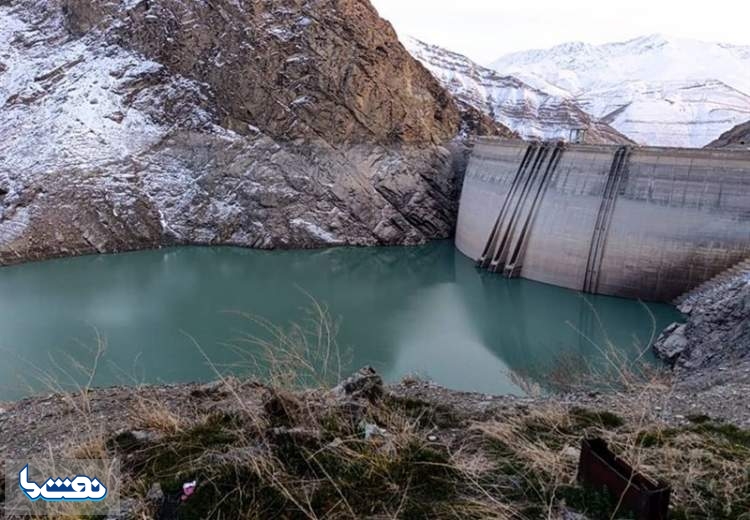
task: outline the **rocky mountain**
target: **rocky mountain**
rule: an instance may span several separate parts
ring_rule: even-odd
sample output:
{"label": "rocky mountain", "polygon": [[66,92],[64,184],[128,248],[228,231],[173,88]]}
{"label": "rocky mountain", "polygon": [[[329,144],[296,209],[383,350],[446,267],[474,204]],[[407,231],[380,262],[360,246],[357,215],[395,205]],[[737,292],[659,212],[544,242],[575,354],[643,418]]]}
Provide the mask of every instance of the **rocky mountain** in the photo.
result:
{"label": "rocky mountain", "polygon": [[722,134],[719,138],[708,145],[708,147],[713,147],[720,148],[725,147],[742,148],[750,150],[750,120],[748,122],[741,124]]}
{"label": "rocky mountain", "polygon": [[591,45],[578,42],[563,44],[550,49],[525,51],[504,56],[492,64],[492,68],[502,74],[512,74],[535,87],[571,100],[593,116],[601,119],[640,144],[691,147],[702,147],[736,125],[750,119],[750,48],[654,35],[623,42],[600,45]]}
{"label": "rocky mountain", "polygon": [[463,55],[411,38],[404,38],[404,43],[408,50],[431,71],[447,90],[454,94],[461,104],[484,112],[525,139],[569,140],[572,130],[586,129],[586,142],[597,143],[620,143],[631,142],[627,138],[606,124],[590,116],[573,101],[564,96],[551,94],[527,84],[512,75],[501,75],[495,71],[476,64]]}
{"label": "rocky mountain", "polygon": [[[208,4],[200,0],[0,0],[0,263],[78,253],[113,251],[175,243],[228,244],[257,247],[309,247],[327,244],[410,244],[450,235],[455,221],[455,194],[464,156],[451,150],[450,140],[468,125],[451,95],[403,48],[390,24],[381,19],[367,0],[214,0]],[[503,131],[482,115],[470,114],[471,125],[495,132]]]}

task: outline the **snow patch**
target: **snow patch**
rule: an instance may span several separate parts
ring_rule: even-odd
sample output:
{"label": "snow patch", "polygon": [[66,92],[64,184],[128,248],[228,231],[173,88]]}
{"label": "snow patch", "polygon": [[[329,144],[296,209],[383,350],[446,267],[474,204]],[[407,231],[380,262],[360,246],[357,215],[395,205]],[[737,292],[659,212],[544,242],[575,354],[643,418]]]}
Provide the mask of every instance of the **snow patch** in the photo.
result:
{"label": "snow patch", "polygon": [[7,217],[0,213],[0,241],[0,247],[4,246],[11,243],[23,235],[29,223],[29,212],[27,208],[23,207],[15,210],[12,216]]}
{"label": "snow patch", "polygon": [[335,235],[316,224],[300,218],[296,218],[289,221],[293,227],[303,229],[309,233],[313,237],[318,239],[323,242],[333,244],[341,242]]}
{"label": "snow patch", "polygon": [[[95,53],[80,39],[55,46],[53,52],[43,41],[29,47],[15,43],[14,34],[21,31],[41,39],[44,29],[28,26],[4,9],[0,9],[0,52],[8,69],[0,77],[0,105],[5,105],[0,123],[0,154],[12,161],[7,167],[23,171],[47,171],[81,167],[121,160],[157,142],[164,131],[145,114],[123,103],[123,84],[139,75],[159,70],[160,66],[116,47]],[[110,116],[117,112],[123,115],[120,123]],[[116,77],[120,71],[128,71],[120,80]]]}

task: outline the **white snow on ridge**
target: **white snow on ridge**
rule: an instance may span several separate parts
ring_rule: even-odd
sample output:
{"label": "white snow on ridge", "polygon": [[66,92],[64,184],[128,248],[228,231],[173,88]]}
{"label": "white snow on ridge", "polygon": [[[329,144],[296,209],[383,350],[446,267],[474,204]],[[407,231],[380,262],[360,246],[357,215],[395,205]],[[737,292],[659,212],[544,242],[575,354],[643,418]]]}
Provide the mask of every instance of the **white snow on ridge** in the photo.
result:
{"label": "white snow on ridge", "polygon": [[629,137],[642,144],[672,146],[701,147],[718,138],[720,134],[750,119],[750,47],[745,47],[652,35],[624,42],[601,45],[590,45],[578,42],[568,43],[544,50],[533,50],[510,54],[499,59],[491,65],[499,74],[511,74],[536,87],[566,97],[597,118],[601,118]]}
{"label": "white snow on ridge", "polygon": [[324,229],[315,223],[307,221],[301,218],[295,218],[290,220],[290,224],[295,227],[305,230],[310,235],[324,243],[336,244],[337,243],[343,243],[334,234]]}
{"label": "white snow on ridge", "polygon": [[680,147],[702,147],[711,142],[727,130],[750,119],[750,96],[718,81],[701,82],[667,82],[656,84],[641,82],[632,82],[608,89],[591,91],[576,100],[589,113],[600,114],[613,126],[637,142]]}
{"label": "white snow on ridge", "polygon": [[571,129],[586,128],[592,124],[592,118],[571,101],[558,95],[554,95],[531,86],[512,76],[503,76],[490,69],[480,66],[464,56],[413,38],[408,37],[403,39],[403,43],[412,55],[425,65],[440,82],[461,101],[476,109],[491,115],[495,120],[527,139],[542,139],[549,140],[569,138]]}
{"label": "white snow on ridge", "polygon": [[[37,28],[31,27],[0,7],[0,58],[5,70],[0,75],[0,106],[4,106],[0,132],[5,138],[0,145],[0,154],[14,161],[13,169],[41,171],[94,164],[123,158],[155,142],[164,133],[145,114],[123,105],[123,95],[116,92],[120,84],[137,75],[159,67],[117,47],[113,47],[105,53],[93,54],[81,40],[60,42],[53,53],[49,53],[50,45],[38,43],[42,38],[55,36],[45,35]],[[19,43],[19,38],[27,38],[31,43]]]}
{"label": "white snow on ridge", "polygon": [[575,96],[592,89],[636,79],[653,82],[686,81],[716,79],[742,91],[750,91],[750,73],[747,69],[750,59],[750,48],[657,35],[650,35],[623,42],[594,45],[577,42],[567,43],[544,50],[531,50],[509,54],[492,63],[491,67],[497,71],[510,73],[514,71],[543,78]]}

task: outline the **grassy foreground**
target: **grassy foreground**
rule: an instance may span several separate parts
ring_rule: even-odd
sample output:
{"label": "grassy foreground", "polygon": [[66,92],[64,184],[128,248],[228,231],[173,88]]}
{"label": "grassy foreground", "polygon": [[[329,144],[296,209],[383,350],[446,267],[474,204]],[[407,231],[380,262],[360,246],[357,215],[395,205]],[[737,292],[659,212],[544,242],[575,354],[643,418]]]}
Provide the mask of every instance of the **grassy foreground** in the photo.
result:
{"label": "grassy foreground", "polygon": [[[570,510],[592,519],[628,518],[628,512],[618,509],[618,500],[601,491],[583,488],[575,481],[580,443],[585,436],[603,436],[617,452],[642,471],[673,485],[672,519],[750,519],[750,432],[695,416],[689,425],[675,428],[646,423],[641,416],[628,417],[548,401],[507,407],[481,414],[383,389],[379,384],[351,393],[332,391],[294,392],[258,386],[260,407],[238,400],[231,409],[182,417],[155,402],[138,408],[135,429],[99,438],[77,448],[75,455],[117,456],[123,462],[123,490],[133,518],[225,519],[298,518],[518,518],[522,519],[565,518]],[[196,493],[184,501],[180,500],[182,482],[197,480]],[[221,395],[239,398],[242,392],[226,380]]]}

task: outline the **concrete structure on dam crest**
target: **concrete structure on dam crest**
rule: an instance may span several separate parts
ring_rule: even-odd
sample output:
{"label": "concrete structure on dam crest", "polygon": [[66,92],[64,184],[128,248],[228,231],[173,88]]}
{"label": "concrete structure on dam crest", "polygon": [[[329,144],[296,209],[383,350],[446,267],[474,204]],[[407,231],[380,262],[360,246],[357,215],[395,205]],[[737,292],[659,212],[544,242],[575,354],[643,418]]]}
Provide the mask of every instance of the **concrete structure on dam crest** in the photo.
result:
{"label": "concrete structure on dam crest", "polygon": [[586,292],[668,302],[750,256],[750,151],[708,149],[685,149],[525,142],[482,138],[476,145],[468,167],[461,198],[456,238],[457,248],[484,268],[511,277],[518,276]]}

